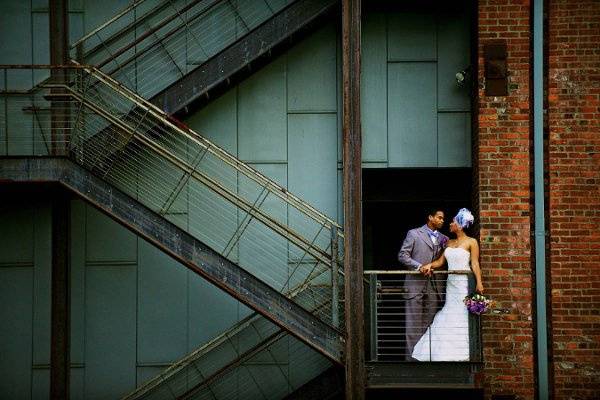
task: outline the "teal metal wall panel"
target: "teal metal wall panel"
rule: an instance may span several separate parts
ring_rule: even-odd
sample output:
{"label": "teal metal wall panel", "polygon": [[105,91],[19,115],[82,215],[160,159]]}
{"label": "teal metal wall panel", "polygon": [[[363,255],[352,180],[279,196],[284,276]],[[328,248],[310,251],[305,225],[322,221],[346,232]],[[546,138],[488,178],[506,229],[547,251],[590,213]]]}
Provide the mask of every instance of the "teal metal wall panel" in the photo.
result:
{"label": "teal metal wall panel", "polygon": [[[196,181],[189,181],[188,188],[191,200],[189,204],[189,226],[190,232],[203,242],[217,251],[222,252],[226,247],[230,239],[234,234],[238,225],[238,209],[232,204],[221,197],[213,191]],[[216,169],[219,174],[222,182],[226,182],[226,187],[233,192],[236,193],[237,174],[229,169],[224,171]],[[228,256],[235,261],[237,255],[235,247]]]}
{"label": "teal metal wall panel", "polygon": [[287,54],[287,106],[288,112],[326,111],[335,112],[337,108],[337,86],[336,33],[334,25],[330,25],[317,31],[308,38],[292,48]]}
{"label": "teal metal wall panel", "polygon": [[49,0],[31,0],[32,9],[35,11],[46,10],[47,10],[49,2]]}
{"label": "teal metal wall panel", "polygon": [[286,160],[287,146],[286,122],[285,63],[283,58],[279,58],[239,85],[238,112],[239,158],[248,161],[275,161]]}
{"label": "teal metal wall panel", "polygon": [[387,162],[387,57],[386,18],[385,14],[375,13],[367,13],[364,17],[364,22],[362,32],[362,46],[361,79],[361,113],[362,135],[362,161],[374,161]]}
{"label": "teal metal wall panel", "polygon": [[237,89],[234,88],[199,111],[191,115],[185,122],[192,129],[232,154],[237,156],[237,117],[236,113],[237,105]]}
{"label": "teal metal wall panel", "polygon": [[436,63],[407,62],[405,63],[393,63],[388,65],[388,114],[389,123],[388,132],[389,154],[389,167],[435,167],[437,163],[437,145],[436,78]]}
{"label": "teal metal wall panel", "polygon": [[187,270],[181,265],[155,247],[140,239],[139,246],[138,279],[137,349],[137,363],[162,363],[173,362],[186,354],[187,346],[188,317]]}
{"label": "teal metal wall panel", "polygon": [[[239,242],[239,250],[240,264],[278,290],[287,279],[287,259],[288,251],[287,240],[254,219],[249,224]],[[283,187],[287,188],[287,164],[255,164],[254,168],[272,179]],[[287,223],[287,206],[271,193],[261,205],[261,209],[278,216],[278,220]],[[259,194],[257,186],[247,178],[240,176],[240,192],[250,193],[257,198]],[[240,222],[245,216],[240,212]]]}
{"label": "teal metal wall panel", "polygon": [[292,114],[288,116],[288,140],[290,151],[288,157],[288,170],[289,190],[308,202],[327,215],[334,218],[337,214],[336,192],[337,188],[337,166],[336,157],[337,135],[337,121],[336,114]]}
{"label": "teal metal wall panel", "polygon": [[436,59],[436,27],[434,14],[406,12],[406,13],[388,13],[388,61],[431,61]]}
{"label": "teal metal wall panel", "polygon": [[[84,0],[85,18],[85,34],[90,32],[111,18],[119,11],[128,6],[130,2],[127,0],[106,0],[99,2],[95,0]],[[113,24],[105,30],[104,29],[102,34],[109,35],[117,31],[133,21],[131,12],[129,14],[121,18],[117,23]]]}
{"label": "teal metal wall panel", "polygon": [[438,110],[466,111],[470,111],[470,104],[469,89],[472,82],[468,81],[460,87],[456,82],[455,75],[459,71],[463,70],[470,65],[470,21],[467,13],[454,13],[450,14],[443,14],[438,17],[438,44],[437,48],[438,52]]}
{"label": "teal metal wall panel", "polygon": [[[50,50],[49,27],[49,18],[47,10],[46,12],[32,12],[31,16],[32,32],[32,64],[50,64]],[[36,77],[35,82],[42,81],[38,78],[40,74],[48,75],[47,71],[34,71],[35,77]]]}
{"label": "teal metal wall panel", "polygon": [[31,395],[31,399],[45,399],[49,398],[50,390],[50,370],[48,366],[43,368],[36,368],[32,370]]}
{"label": "teal metal wall panel", "polygon": [[[33,267],[0,267],[0,314],[0,318],[3,322],[0,326],[0,371],[2,378],[0,382],[0,392],[5,399],[30,399],[31,394],[32,358],[32,318],[33,308],[32,299]],[[10,230],[5,231],[5,227],[1,227],[2,231],[10,233]]]}
{"label": "teal metal wall panel", "polygon": [[227,2],[234,7],[234,12],[237,18],[236,30],[236,36],[240,37],[249,31],[257,27],[261,21],[266,20],[271,14],[268,3],[264,1],[246,0],[235,0]]}
{"label": "teal metal wall panel", "polygon": [[[75,12],[69,12],[69,44],[75,43],[78,40],[84,35],[84,13],[79,11]],[[70,1],[69,5],[72,10],[73,6]]]}
{"label": "teal metal wall panel", "polygon": [[284,365],[276,365],[262,364],[258,363],[253,366],[252,361],[246,364],[245,368],[248,374],[250,375],[252,382],[256,384],[261,392],[266,396],[263,397],[270,399],[281,399],[291,392],[288,382],[288,368],[287,363]]}
{"label": "teal metal wall panel", "polygon": [[0,265],[5,264],[15,265],[22,264],[33,265],[34,259],[34,248],[32,244],[34,241],[34,228],[35,214],[33,208],[29,207],[19,208],[1,206],[0,213],[2,224],[0,224],[0,232],[2,232],[0,243]]}
{"label": "teal metal wall panel", "polygon": [[120,225],[98,211],[92,207],[86,207],[86,225],[87,223],[86,238],[86,262],[118,262],[135,263],[137,256],[136,251],[136,238],[134,234],[130,232]]}
{"label": "teal metal wall panel", "polygon": [[52,237],[51,208],[49,204],[41,204],[36,207],[34,212],[35,216],[34,241],[30,244],[34,249],[34,258],[35,272],[33,278],[33,365],[50,364],[51,322],[51,264],[52,260],[51,237]]}
{"label": "teal metal wall panel", "polygon": [[31,24],[31,5],[30,1],[12,0],[2,2],[2,11],[0,14],[0,38],[3,38],[0,47],[0,59],[2,64],[28,64],[32,62],[32,49],[30,44],[32,39]]}
{"label": "teal metal wall panel", "polygon": [[[137,386],[139,386],[145,382],[153,378],[162,372],[167,367],[159,366],[138,366],[137,369],[136,382],[137,380]],[[168,391],[166,396],[162,398],[168,398]],[[156,398],[161,398],[157,396]]]}
{"label": "teal metal wall panel", "polygon": [[[86,241],[86,227],[85,223],[86,213],[86,204],[81,200],[75,200],[71,202],[71,223],[70,274],[71,282],[70,287],[71,331],[70,344],[71,354],[70,352],[71,363],[84,364],[85,330],[85,263]],[[83,389],[83,382],[81,386]]]}
{"label": "teal metal wall panel", "polygon": [[85,355],[86,359],[85,372],[85,399],[95,399],[116,398],[121,396],[135,387],[136,371],[136,267],[113,266],[87,266],[86,271],[86,316]]}
{"label": "teal metal wall panel", "polygon": [[70,400],[84,400],[84,377],[85,369],[82,367],[72,367],[70,371]]}
{"label": "teal metal wall panel", "polygon": [[294,368],[290,368],[289,377],[292,387],[297,388],[304,384],[306,382],[314,378],[331,366],[331,362],[316,352],[300,342],[296,339],[291,337],[289,339],[290,365],[295,366]]}
{"label": "teal metal wall panel", "polygon": [[188,336],[187,351],[190,352],[212,339],[217,335],[230,327],[240,319],[239,309],[249,310],[242,306],[234,299],[193,273],[189,272],[188,284],[189,310]]}
{"label": "teal metal wall panel", "polygon": [[438,167],[471,167],[471,117],[470,113],[440,113],[438,116]]}
{"label": "teal metal wall panel", "polygon": [[[8,144],[7,149],[8,155],[34,155],[34,146],[33,133],[35,122],[32,113],[23,111],[23,107],[30,103],[22,98],[6,98],[8,112],[6,116],[7,122],[7,128]],[[30,71],[26,74],[16,73],[9,73],[8,84],[16,89],[32,88],[32,75]]]}

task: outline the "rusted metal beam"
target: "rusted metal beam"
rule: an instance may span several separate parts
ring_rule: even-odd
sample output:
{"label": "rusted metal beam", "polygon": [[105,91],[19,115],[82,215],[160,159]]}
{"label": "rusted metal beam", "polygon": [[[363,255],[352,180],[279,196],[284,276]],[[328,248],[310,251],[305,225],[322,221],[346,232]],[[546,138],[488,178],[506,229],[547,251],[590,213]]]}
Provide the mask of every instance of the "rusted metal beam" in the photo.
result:
{"label": "rusted metal beam", "polygon": [[253,61],[271,52],[275,47],[288,41],[296,34],[316,20],[334,9],[338,2],[337,0],[297,0],[274,16],[202,64],[182,78],[163,90],[152,98],[151,102],[171,114],[177,113],[197,100],[208,95],[210,91],[227,82],[236,74],[247,68]]}
{"label": "rusted metal beam", "polygon": [[5,180],[16,182],[58,182],[124,226],[151,243],[188,268],[268,319],[336,363],[340,363],[344,339],[341,332],[321,320],[236,264],[222,256],[189,234],[130,197],[67,159],[47,158],[16,158],[0,160],[0,181]]}
{"label": "rusted metal beam", "polygon": [[[68,64],[69,60],[68,33],[68,0],[51,0],[49,3],[49,26],[50,48],[50,64],[55,65]],[[50,106],[51,110],[51,153],[55,155],[64,154],[68,140],[66,125],[68,116],[65,112],[64,105],[59,102],[52,101]],[[51,78],[53,82],[66,82],[66,78],[67,70],[61,69],[51,69]]]}
{"label": "rusted metal beam", "polygon": [[360,88],[361,40],[361,0],[342,0],[342,48],[343,108],[342,121],[343,143],[343,188],[344,210],[345,254],[344,266],[345,274],[345,307],[346,329],[345,366],[346,400],[361,400],[365,398],[365,388],[364,309],[362,225],[362,196]]}
{"label": "rusted metal beam", "polygon": [[56,188],[52,203],[52,254],[51,291],[51,352],[50,359],[51,399],[69,399],[70,346],[70,316],[69,273],[69,232],[70,210],[70,198],[64,189]]}
{"label": "rusted metal beam", "polygon": [[[69,231],[70,199],[63,193],[57,193],[53,200],[52,209],[52,262],[51,285],[51,337],[50,360],[50,399],[69,399],[70,385],[70,311],[69,288]],[[69,59],[68,34],[68,0],[49,0],[49,13],[50,63],[54,65],[67,64]],[[52,154],[60,154],[64,152],[67,139],[66,132],[68,116],[65,112],[64,105],[59,102],[51,101],[51,148],[49,149]],[[51,78],[58,82],[65,82],[67,70],[63,69],[51,69]]]}

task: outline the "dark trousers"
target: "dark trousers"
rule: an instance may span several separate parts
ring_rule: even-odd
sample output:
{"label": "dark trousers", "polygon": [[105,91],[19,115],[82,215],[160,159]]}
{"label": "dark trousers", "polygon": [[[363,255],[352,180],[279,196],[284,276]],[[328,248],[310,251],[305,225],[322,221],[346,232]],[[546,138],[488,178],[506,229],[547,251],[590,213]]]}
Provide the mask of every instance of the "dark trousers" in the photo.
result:
{"label": "dark trousers", "polygon": [[406,360],[413,360],[412,356],[412,352],[416,344],[426,331],[428,327],[432,322],[438,309],[438,295],[431,280],[428,280],[423,291],[419,293],[414,297],[406,301],[406,326],[405,330],[406,346]]}

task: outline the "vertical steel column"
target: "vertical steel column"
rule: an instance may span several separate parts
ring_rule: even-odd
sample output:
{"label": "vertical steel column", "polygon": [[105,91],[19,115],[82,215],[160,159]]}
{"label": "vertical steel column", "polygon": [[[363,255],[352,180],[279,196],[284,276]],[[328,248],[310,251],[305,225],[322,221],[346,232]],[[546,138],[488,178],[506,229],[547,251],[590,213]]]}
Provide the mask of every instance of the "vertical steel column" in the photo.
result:
{"label": "vertical steel column", "polygon": [[344,268],[345,272],[345,302],[346,336],[345,366],[346,370],[346,384],[345,391],[347,400],[361,400],[365,398],[364,309],[362,227],[362,196],[360,90],[361,34],[361,0],[342,0],[342,23],[343,101],[343,188],[344,210],[345,252]]}
{"label": "vertical steel column", "polygon": [[336,226],[332,226],[330,233],[331,235],[331,270],[332,298],[331,305],[332,319],[332,323],[334,327],[339,327],[339,281],[338,264],[339,258],[338,233],[338,229]]}
{"label": "vertical steel column", "polygon": [[50,371],[50,399],[69,399],[70,339],[69,274],[69,216],[70,212],[69,199],[65,191],[57,189],[53,197],[52,212],[52,262],[51,285],[51,348]]}
{"label": "vertical steel column", "polygon": [[[50,65],[66,65],[69,61],[68,32],[68,0],[49,0],[49,26],[50,48]],[[51,102],[51,154],[56,155],[63,155],[66,149],[68,126],[65,125],[68,118],[65,107],[58,102]],[[62,83],[66,82],[67,71],[63,69],[51,69],[52,83]]]}
{"label": "vertical steel column", "polygon": [[[59,190],[53,195],[52,216],[52,262],[51,285],[51,343],[50,366],[50,399],[69,399],[70,351],[70,317],[69,294],[69,234],[70,200],[63,190]],[[50,61],[51,65],[62,65],[67,64],[69,58],[68,51],[68,0],[49,0],[49,11]],[[51,152],[55,155],[63,154],[66,148],[67,117],[65,107],[53,102],[51,106],[51,138],[52,143]],[[53,82],[66,82],[66,70],[56,70],[51,71]]]}

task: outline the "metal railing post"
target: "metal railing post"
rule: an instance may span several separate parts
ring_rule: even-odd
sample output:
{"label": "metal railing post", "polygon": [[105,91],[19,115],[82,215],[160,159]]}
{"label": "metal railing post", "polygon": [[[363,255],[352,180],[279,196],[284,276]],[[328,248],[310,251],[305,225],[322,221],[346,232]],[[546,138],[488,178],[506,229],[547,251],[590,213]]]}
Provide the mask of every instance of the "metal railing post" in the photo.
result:
{"label": "metal railing post", "polygon": [[378,351],[377,347],[378,341],[378,317],[377,313],[378,291],[378,280],[376,274],[370,274],[369,277],[369,309],[370,331],[369,329],[370,359],[372,361],[378,361]]}
{"label": "metal railing post", "polygon": [[336,226],[332,226],[331,231],[331,272],[332,294],[331,309],[332,307],[332,323],[334,327],[339,327],[339,282],[338,263],[339,257],[338,234],[338,229]]}

